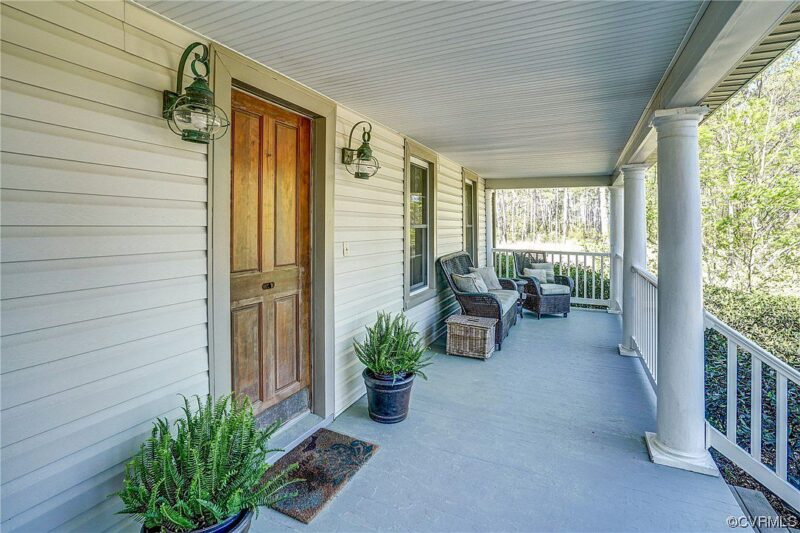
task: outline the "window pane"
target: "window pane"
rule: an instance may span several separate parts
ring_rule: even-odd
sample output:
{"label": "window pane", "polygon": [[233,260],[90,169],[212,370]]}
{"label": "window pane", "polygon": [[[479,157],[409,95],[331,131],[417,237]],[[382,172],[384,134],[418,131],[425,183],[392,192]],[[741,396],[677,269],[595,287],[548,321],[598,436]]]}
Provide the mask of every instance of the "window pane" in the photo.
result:
{"label": "window pane", "polygon": [[410,202],[410,221],[412,225],[427,224],[427,193],[428,169],[411,163],[410,172],[411,176],[409,204]]}
{"label": "window pane", "polygon": [[422,287],[427,285],[427,227],[418,227],[410,229],[410,286],[411,290]]}

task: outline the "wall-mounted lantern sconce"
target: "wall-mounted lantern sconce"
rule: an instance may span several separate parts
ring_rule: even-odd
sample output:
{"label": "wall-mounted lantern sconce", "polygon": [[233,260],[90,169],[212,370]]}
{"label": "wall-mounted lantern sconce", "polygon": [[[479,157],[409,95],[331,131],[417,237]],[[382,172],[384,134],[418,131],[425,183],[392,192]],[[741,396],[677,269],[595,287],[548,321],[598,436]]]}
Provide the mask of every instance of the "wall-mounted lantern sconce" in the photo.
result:
{"label": "wall-mounted lantern sconce", "polygon": [[[375,175],[380,167],[378,160],[372,155],[372,151],[369,145],[372,127],[370,123],[366,121],[360,121],[353,126],[350,133],[347,147],[342,148],[342,163],[345,164],[347,171],[354,175],[357,179],[367,179]],[[352,141],[353,133],[360,124],[367,124],[363,129],[361,146],[357,149],[352,148]]]}
{"label": "wall-mounted lantern sconce", "polygon": [[[180,60],[177,75],[176,91],[163,91],[163,115],[172,131],[181,136],[184,141],[206,144],[225,135],[230,123],[224,111],[214,104],[214,95],[209,86],[207,80],[210,74],[210,69],[208,59],[209,51],[207,46],[196,41],[186,48]],[[182,92],[185,63],[190,53],[197,47],[201,47],[201,54],[196,52],[190,66],[195,80]],[[198,65],[202,66],[202,73],[198,71]]]}

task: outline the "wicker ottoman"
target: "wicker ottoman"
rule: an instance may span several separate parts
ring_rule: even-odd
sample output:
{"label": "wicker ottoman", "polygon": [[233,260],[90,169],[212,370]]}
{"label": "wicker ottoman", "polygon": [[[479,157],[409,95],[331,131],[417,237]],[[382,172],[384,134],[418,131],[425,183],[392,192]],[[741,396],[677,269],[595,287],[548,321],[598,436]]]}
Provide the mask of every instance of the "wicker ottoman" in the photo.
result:
{"label": "wicker ottoman", "polygon": [[495,350],[495,327],[497,320],[489,318],[477,317],[462,315],[453,315],[446,320],[447,328],[447,346],[446,350],[448,354],[481,359],[488,359]]}

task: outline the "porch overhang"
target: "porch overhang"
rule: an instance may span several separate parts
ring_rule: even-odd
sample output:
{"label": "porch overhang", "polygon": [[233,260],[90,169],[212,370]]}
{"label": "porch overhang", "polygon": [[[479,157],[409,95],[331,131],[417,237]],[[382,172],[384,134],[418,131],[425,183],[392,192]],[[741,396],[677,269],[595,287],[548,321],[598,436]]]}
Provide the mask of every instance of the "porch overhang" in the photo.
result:
{"label": "porch overhang", "polygon": [[696,105],[792,8],[792,1],[780,0],[759,4],[694,0],[658,3],[624,2],[555,3],[533,2],[417,2],[354,4],[335,2],[208,2],[199,7],[195,3],[170,0],[140,0],[144,5],[280,72],[470,168],[488,180],[503,180],[492,187],[508,188],[510,179],[519,179],[518,186],[597,184],[639,155],[647,136],[646,119],[655,107]]}
{"label": "porch overhang", "polygon": [[[626,164],[653,162],[657,146],[655,132],[649,125],[655,110],[695,106],[701,103],[712,105],[715,110],[800,38],[800,28],[796,19],[800,14],[800,6],[795,2],[711,2],[679,56],[659,87],[641,117],[621,154],[613,173],[613,183],[618,184],[622,179],[621,167]],[[720,87],[726,86],[733,89],[721,92]],[[758,58],[757,63],[748,65],[752,58]],[[765,49],[769,51],[766,58],[762,55]]]}

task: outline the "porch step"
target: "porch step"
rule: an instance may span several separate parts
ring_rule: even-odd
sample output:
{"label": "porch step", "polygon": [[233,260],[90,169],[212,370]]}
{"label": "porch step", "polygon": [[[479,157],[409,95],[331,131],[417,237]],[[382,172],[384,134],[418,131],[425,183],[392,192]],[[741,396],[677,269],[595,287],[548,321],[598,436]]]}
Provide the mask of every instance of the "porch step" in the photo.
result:
{"label": "porch step", "polygon": [[779,522],[779,515],[771,505],[763,493],[759,491],[738,486],[728,485],[744,514],[750,519],[753,530],[758,533],[788,533],[797,531],[798,530],[781,527],[766,527],[770,525],[777,525]]}

